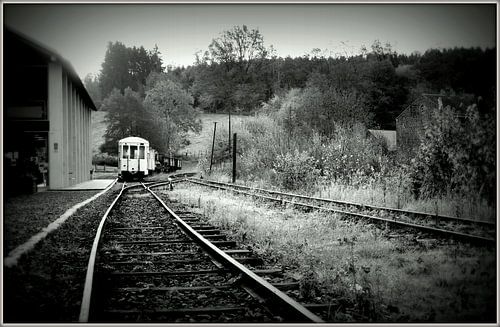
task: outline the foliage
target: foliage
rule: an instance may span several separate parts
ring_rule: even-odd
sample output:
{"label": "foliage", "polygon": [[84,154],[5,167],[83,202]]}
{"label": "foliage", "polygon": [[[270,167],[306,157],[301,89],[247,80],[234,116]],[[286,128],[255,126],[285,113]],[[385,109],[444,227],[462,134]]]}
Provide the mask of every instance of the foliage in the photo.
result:
{"label": "foliage", "polygon": [[458,194],[471,194],[478,192],[486,198],[491,203],[495,202],[496,194],[495,179],[496,175],[495,146],[495,122],[493,109],[483,115],[479,109],[483,105],[481,103],[468,106],[463,117],[459,109],[449,106],[440,106],[434,110],[427,126],[419,149],[415,157],[411,162],[410,174],[416,194],[425,197],[438,196],[450,192]]}
{"label": "foliage", "polygon": [[112,154],[117,154],[117,144],[118,140],[132,135],[146,137],[151,128],[150,122],[152,118],[142,105],[142,101],[138,93],[133,91],[127,87],[122,95],[119,90],[114,89],[106,99],[102,102],[102,110],[107,112],[106,116],[107,128],[104,136],[105,141],[100,148],[101,152],[106,152]]}
{"label": "foliage", "polygon": [[203,57],[197,56],[198,65],[194,72],[191,90],[201,108],[212,112],[220,110],[233,110],[237,107],[244,111],[250,111],[269,98],[269,93],[265,86],[267,84],[264,77],[264,65],[268,52],[264,45],[264,40],[258,29],[249,29],[246,25],[236,26],[229,30],[224,31],[220,36],[214,39]]}
{"label": "foliage", "polygon": [[118,165],[118,159],[116,156],[110,155],[107,153],[101,153],[97,154],[94,154],[92,158],[92,164],[95,165],[104,165],[117,167]]}
{"label": "foliage", "polygon": [[146,79],[151,72],[162,72],[163,70],[160,54],[157,47],[150,51],[145,50],[144,47],[126,47],[122,42],[109,42],[99,78],[99,83],[102,96],[107,97],[114,88],[123,91],[128,87],[142,95],[144,94],[143,86],[145,85]]}
{"label": "foliage", "polygon": [[227,69],[231,69],[236,66],[240,73],[248,73],[250,69],[254,64],[257,59],[264,59],[267,55],[267,51],[265,47],[263,38],[258,29],[250,29],[245,25],[241,26],[234,26],[232,29],[224,31],[220,37],[213,39],[213,40],[209,47],[210,59],[211,61],[227,65]]}
{"label": "foliage", "polygon": [[313,186],[320,172],[315,167],[315,161],[313,157],[309,156],[307,152],[300,152],[296,149],[293,153],[289,152],[285,154],[278,155],[273,166],[273,170],[275,174],[275,179],[278,185],[288,190],[307,189]]}
{"label": "foliage", "polygon": [[496,59],[496,49],[489,49],[483,50],[479,48],[455,48],[451,49],[429,49],[424,54],[416,63],[416,69],[420,72],[421,78],[427,82],[435,91],[446,90],[454,90],[461,93],[471,93],[477,96],[481,95],[485,99],[494,97],[496,81],[495,67]]}
{"label": "foliage", "polygon": [[262,106],[262,111],[271,114],[283,127],[289,138],[294,137],[314,134],[315,132],[322,136],[329,137],[334,134],[336,125],[349,125],[359,122],[366,125],[370,124],[373,116],[366,108],[362,97],[355,92],[348,92],[331,88],[322,88],[311,85],[302,90],[298,89],[292,89],[282,97],[276,96]]}
{"label": "foliage", "polygon": [[155,118],[152,123],[160,133],[151,136],[151,141],[154,147],[163,152],[175,152],[186,140],[185,136],[188,131],[199,132],[201,126],[198,117],[199,112],[193,107],[193,98],[177,84],[165,78],[160,78],[151,89],[147,90],[144,103],[150,115]]}
{"label": "foliage", "polygon": [[358,91],[365,94],[366,104],[375,115],[375,123],[383,129],[395,129],[395,119],[402,109],[407,100],[408,90],[407,85],[407,79],[403,76],[397,76],[395,68],[389,59],[380,61],[368,61],[364,68],[365,70],[364,79]]}
{"label": "foliage", "polygon": [[[242,24],[224,31],[209,44],[206,51],[197,53],[195,66],[168,68],[164,74],[158,49],[130,48],[119,42],[109,43],[96,91],[97,80],[89,76],[84,82],[96,104],[104,97],[103,110],[112,107],[125,111],[110,118],[116,121],[108,136],[109,141],[118,134],[141,133],[164,151],[175,150],[185,143],[187,131],[197,131],[195,107],[207,112],[258,112],[264,114],[246,123],[238,132],[239,164],[243,176],[252,179],[264,174],[270,178],[275,158],[300,153],[315,159],[314,167],[325,177],[348,183],[374,182],[387,178],[402,181],[389,171],[396,167],[382,145],[367,136],[366,127],[395,129],[395,117],[410,103],[423,93],[438,93],[443,90],[455,90],[459,95],[465,92],[482,97],[482,101],[467,111],[461,119],[446,117],[444,109],[427,129],[419,154],[409,166],[406,175],[410,175],[412,182],[401,187],[418,189],[425,196],[438,195],[444,192],[466,193],[473,191],[494,198],[494,143],[495,115],[491,110],[496,104],[495,49],[463,48],[437,50],[431,49],[422,54],[416,52],[409,55],[396,53],[390,44],[383,44],[377,40],[368,48],[363,47],[359,54],[338,53],[334,56],[327,54],[328,50],[313,49],[312,53],[299,57],[278,57],[272,47],[265,47],[263,34]],[[139,99],[146,97],[144,109],[132,97],[129,105],[119,101],[116,93],[110,94],[113,87],[123,92],[127,87],[136,92]],[[230,159],[226,136],[216,138],[215,157],[218,162]],[[456,104],[450,103],[451,108],[457,109]]]}
{"label": "foliage", "polygon": [[338,126],[334,135],[327,143],[323,145],[323,173],[328,180],[336,180],[346,182],[366,183],[368,177],[372,176],[378,172],[387,173],[383,171],[384,165],[388,160],[383,145],[370,137],[365,127],[359,124],[348,126]]}
{"label": "foliage", "polygon": [[[348,94],[356,94],[356,101],[362,101],[364,112],[372,112],[373,118],[367,126],[385,129],[395,129],[395,117],[412,101],[423,92],[433,93],[453,89],[460,93],[465,92],[480,96],[491,106],[495,106],[495,49],[482,50],[478,48],[431,49],[422,54],[416,52],[409,55],[396,53],[391,45],[375,40],[371,46],[362,48],[359,54],[350,54],[346,51],[337,53],[335,57],[327,54],[328,50],[313,49],[312,53],[299,57],[278,57],[272,46],[265,47],[264,37],[259,30],[242,25],[224,31],[209,44],[206,51],[197,53],[195,66],[168,68],[167,74],[170,80],[178,84],[194,98],[193,105],[207,112],[224,112],[233,111],[252,112],[274,96],[282,96],[291,89],[308,89],[306,93],[316,94],[315,87],[328,97],[344,97]],[[104,99],[114,87],[122,91],[128,86],[143,96],[148,84],[146,78],[153,72],[164,72],[157,47],[150,52],[141,47],[127,47],[119,42],[109,43],[98,84]],[[324,109],[306,106],[306,110],[319,110],[319,115],[324,116]],[[325,106],[336,104],[331,103],[319,101]],[[359,118],[365,116],[361,113],[357,113]]]}
{"label": "foliage", "polygon": [[99,111],[100,105],[101,107],[102,99],[101,90],[99,85],[99,81],[98,77],[91,74],[87,74],[84,79],[83,82],[85,87],[96,107]]}

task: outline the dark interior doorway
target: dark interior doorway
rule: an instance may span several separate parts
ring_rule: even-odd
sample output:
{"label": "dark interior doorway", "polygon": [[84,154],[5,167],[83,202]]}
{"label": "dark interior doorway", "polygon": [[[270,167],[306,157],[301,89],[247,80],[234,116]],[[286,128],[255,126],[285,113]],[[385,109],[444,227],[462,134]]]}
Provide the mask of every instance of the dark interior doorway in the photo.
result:
{"label": "dark interior doorway", "polygon": [[4,154],[4,179],[7,187],[6,191],[6,195],[12,194],[13,195],[23,193],[32,193],[44,188],[48,187],[48,132],[18,132],[15,136],[9,137],[9,142],[5,143]]}

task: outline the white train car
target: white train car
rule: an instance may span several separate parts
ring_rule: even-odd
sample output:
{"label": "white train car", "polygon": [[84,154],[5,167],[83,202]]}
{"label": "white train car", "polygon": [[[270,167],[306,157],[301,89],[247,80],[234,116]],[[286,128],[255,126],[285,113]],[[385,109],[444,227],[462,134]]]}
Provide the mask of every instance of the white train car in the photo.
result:
{"label": "white train car", "polygon": [[119,178],[125,180],[141,179],[148,175],[148,158],[150,150],[148,141],[139,137],[129,137],[119,140],[118,144],[119,162]]}
{"label": "white train car", "polygon": [[156,163],[157,151],[152,148],[150,148],[147,158],[147,162],[149,174],[151,174],[155,171],[156,167]]}

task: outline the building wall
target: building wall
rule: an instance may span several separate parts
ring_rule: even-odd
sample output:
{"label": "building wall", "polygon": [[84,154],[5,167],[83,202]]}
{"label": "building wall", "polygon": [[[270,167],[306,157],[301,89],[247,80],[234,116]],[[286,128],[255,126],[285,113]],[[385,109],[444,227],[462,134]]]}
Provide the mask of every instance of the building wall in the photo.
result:
{"label": "building wall", "polygon": [[423,98],[416,101],[412,104],[396,118],[396,126],[397,148],[400,153],[412,154],[419,146],[424,132],[424,127],[428,122],[430,118],[430,114],[435,105],[426,99]]}
{"label": "building wall", "polygon": [[60,63],[52,61],[49,65],[48,82],[49,86],[48,93],[48,114],[50,122],[49,141],[49,188],[54,189],[67,187],[90,179],[91,159],[90,137],[91,119],[91,108],[85,104],[79,93]]}

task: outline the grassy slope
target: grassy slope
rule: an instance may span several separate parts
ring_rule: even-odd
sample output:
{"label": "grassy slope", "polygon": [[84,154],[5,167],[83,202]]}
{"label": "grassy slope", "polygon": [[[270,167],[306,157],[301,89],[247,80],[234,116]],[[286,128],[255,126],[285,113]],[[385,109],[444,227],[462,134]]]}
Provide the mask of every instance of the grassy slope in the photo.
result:
{"label": "grassy slope", "polygon": [[[202,131],[198,134],[190,132],[189,137],[190,144],[180,151],[181,153],[186,152],[189,154],[196,154],[202,151],[205,151],[204,145],[207,139],[212,140],[214,122],[217,122],[217,128],[226,127],[228,126],[228,114],[201,114],[202,127]],[[105,112],[101,111],[97,111],[92,113],[92,145],[93,153],[97,153],[99,147],[104,141],[104,136],[107,126],[105,122]],[[248,116],[232,115],[232,125],[242,124],[240,123]]]}
{"label": "grassy slope", "polygon": [[[206,150],[205,144],[211,140],[213,136],[213,132],[214,122],[217,122],[217,129],[220,133],[222,127],[227,128],[228,124],[228,114],[201,114],[200,118],[202,123],[202,131],[198,134],[192,132],[188,133],[190,144],[178,152],[186,155],[186,153],[190,156],[197,156],[201,153]],[[93,153],[95,154],[99,152],[99,147],[104,141],[104,136],[107,126],[105,119],[105,112],[99,111],[97,112],[93,112],[92,117],[92,145]],[[237,127],[248,116],[232,115],[232,126]]]}
{"label": "grassy slope", "polygon": [[91,124],[92,132],[92,150],[93,154],[99,153],[99,146],[104,143],[104,136],[107,126],[104,120],[106,112],[101,111],[97,111],[92,113],[92,120]]}
{"label": "grassy slope", "polygon": [[[202,131],[198,134],[193,133],[189,133],[189,138],[190,144],[180,151],[182,153],[188,153],[188,155],[196,155],[206,150],[205,144],[211,141],[213,137],[214,122],[217,122],[217,131],[220,132],[221,128],[227,128],[228,124],[228,114],[201,114],[200,118],[202,122]],[[232,115],[231,118],[232,126],[236,128],[241,122],[249,116],[236,115]]]}

